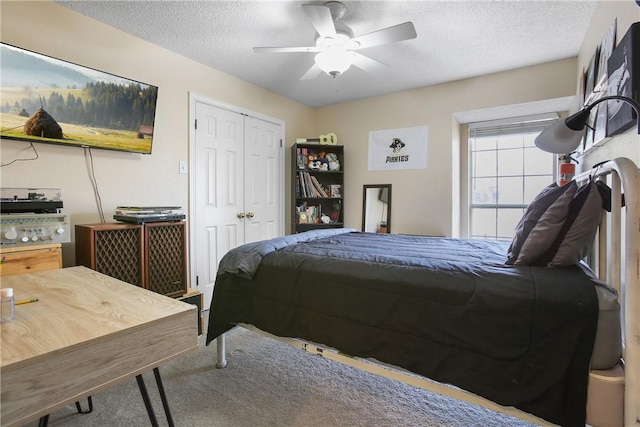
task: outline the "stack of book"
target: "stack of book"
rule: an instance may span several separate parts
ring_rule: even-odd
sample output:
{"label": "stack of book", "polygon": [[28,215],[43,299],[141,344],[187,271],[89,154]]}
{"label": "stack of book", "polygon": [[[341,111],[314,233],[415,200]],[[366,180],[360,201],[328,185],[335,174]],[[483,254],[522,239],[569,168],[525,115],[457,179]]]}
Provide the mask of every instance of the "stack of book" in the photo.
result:
{"label": "stack of book", "polygon": [[321,216],[322,215],[321,206],[309,206],[308,207],[306,203],[296,206],[297,214],[297,224],[313,224],[318,223]]}
{"label": "stack of book", "polygon": [[329,188],[325,188],[318,180],[315,176],[311,175],[307,172],[299,171],[296,177],[296,192],[298,197],[319,198],[341,198],[341,185],[330,185]]}

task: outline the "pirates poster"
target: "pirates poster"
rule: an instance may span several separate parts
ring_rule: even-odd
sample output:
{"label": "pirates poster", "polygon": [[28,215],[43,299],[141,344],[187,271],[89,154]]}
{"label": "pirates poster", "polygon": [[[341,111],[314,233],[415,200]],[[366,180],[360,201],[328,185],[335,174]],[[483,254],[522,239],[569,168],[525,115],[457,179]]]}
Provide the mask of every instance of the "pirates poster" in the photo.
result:
{"label": "pirates poster", "polygon": [[394,170],[425,169],[427,166],[427,150],[428,130],[427,126],[418,126],[416,127],[369,131],[369,147],[368,170]]}

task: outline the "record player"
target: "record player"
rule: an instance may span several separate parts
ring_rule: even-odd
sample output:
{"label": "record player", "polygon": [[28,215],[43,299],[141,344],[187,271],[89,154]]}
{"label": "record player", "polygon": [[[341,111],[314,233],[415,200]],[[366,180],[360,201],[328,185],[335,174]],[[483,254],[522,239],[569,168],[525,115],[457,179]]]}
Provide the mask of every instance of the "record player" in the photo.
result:
{"label": "record player", "polygon": [[178,206],[151,206],[147,207],[131,206],[118,206],[115,211],[113,218],[118,221],[137,224],[157,222],[174,222],[184,220],[186,217],[182,208]]}
{"label": "record player", "polygon": [[0,188],[0,246],[24,246],[51,243],[67,243],[71,241],[70,235],[69,216],[60,212],[63,206],[60,189],[50,188]]}
{"label": "record player", "polygon": [[25,213],[34,213],[38,214],[49,213],[60,213],[63,206],[60,189],[50,188],[0,188],[0,213],[4,214]]}

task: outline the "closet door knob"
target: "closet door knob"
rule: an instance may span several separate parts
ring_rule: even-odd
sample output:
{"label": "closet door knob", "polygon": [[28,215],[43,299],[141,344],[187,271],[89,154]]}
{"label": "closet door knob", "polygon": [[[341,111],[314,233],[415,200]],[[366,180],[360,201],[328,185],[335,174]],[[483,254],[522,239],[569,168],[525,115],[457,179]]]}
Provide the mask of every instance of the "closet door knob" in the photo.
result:
{"label": "closet door knob", "polygon": [[241,219],[245,218],[245,213],[243,212],[239,212],[237,215],[238,218]]}
{"label": "closet door knob", "polygon": [[249,218],[253,218],[254,217],[254,213],[251,212],[247,212],[246,216]]}

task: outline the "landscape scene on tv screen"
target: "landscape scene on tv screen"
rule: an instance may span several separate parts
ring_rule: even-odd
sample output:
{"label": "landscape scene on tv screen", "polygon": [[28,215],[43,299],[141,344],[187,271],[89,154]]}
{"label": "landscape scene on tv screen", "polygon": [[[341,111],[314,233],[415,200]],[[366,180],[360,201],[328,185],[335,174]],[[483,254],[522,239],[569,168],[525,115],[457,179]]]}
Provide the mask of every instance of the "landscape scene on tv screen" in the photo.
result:
{"label": "landscape scene on tv screen", "polygon": [[41,142],[151,154],[157,95],[157,87],[53,58],[0,42],[0,138],[33,142]]}

